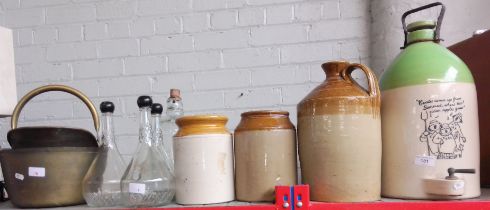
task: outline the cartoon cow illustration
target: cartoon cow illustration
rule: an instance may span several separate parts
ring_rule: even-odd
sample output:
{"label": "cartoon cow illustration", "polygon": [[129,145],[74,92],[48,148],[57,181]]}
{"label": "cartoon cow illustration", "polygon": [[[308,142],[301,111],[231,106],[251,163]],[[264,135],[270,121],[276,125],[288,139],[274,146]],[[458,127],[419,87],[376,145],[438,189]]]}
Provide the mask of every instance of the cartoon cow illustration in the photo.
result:
{"label": "cartoon cow illustration", "polygon": [[[464,148],[464,144],[466,140],[461,130],[460,124],[464,122],[462,120],[462,115],[463,114],[459,113],[452,116],[452,121],[447,123],[443,123],[439,121],[435,120],[431,120],[420,137],[420,141],[426,142],[428,149],[429,155],[437,156],[438,159],[454,159],[462,156],[462,152]],[[427,117],[421,119],[425,121],[427,123]]]}

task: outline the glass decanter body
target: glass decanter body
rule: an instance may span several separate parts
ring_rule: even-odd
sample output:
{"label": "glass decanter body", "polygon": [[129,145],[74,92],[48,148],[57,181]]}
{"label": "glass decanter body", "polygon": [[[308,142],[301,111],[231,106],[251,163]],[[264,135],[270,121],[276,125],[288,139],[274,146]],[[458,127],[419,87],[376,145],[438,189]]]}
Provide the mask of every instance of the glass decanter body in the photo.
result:
{"label": "glass decanter body", "polygon": [[101,144],[102,144],[98,153],[87,173],[84,178],[83,183],[83,196],[89,206],[94,207],[108,207],[121,205],[121,186],[120,182],[126,168],[126,166],[116,146],[113,128],[112,116],[115,108],[112,102],[105,101],[101,103],[100,107],[102,114],[101,132],[100,132],[99,137]]}
{"label": "glass decanter body", "polygon": [[167,100],[166,105],[167,103],[166,115],[162,121],[163,139],[163,145],[165,150],[169,157],[171,168],[173,169],[174,164],[173,145],[173,136],[178,132],[178,127],[175,122],[177,118],[181,117],[184,113],[182,99],[180,95],[180,90],[176,89],[170,89],[170,96]]}
{"label": "glass decanter body", "polygon": [[152,131],[150,123],[150,108],[152,104],[152,99],[148,96],[141,96],[137,99],[140,111],[139,146],[131,161],[131,163],[123,177],[121,182],[123,193],[123,198],[126,206],[136,207],[151,206],[161,206],[170,203],[175,193],[175,186],[173,174],[171,173],[157,148],[153,144],[152,135]]}

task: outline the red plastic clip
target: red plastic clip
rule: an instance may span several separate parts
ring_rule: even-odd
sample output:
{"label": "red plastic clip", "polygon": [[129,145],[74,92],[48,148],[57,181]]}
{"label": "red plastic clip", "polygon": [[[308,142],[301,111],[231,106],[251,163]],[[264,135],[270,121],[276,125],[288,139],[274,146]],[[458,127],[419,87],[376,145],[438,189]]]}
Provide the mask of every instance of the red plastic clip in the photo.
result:
{"label": "red plastic clip", "polygon": [[291,194],[292,188],[289,186],[276,186],[275,189],[275,201],[276,209],[281,210],[292,210],[291,203],[292,205],[291,198],[292,198]]}
{"label": "red plastic clip", "polygon": [[309,186],[307,185],[296,185],[294,186],[276,186],[275,189],[276,200],[275,204],[277,210],[305,210],[309,209],[310,205]]}
{"label": "red plastic clip", "polygon": [[309,185],[295,185],[294,188],[294,199],[295,209],[300,210],[305,210],[309,209],[310,205]]}

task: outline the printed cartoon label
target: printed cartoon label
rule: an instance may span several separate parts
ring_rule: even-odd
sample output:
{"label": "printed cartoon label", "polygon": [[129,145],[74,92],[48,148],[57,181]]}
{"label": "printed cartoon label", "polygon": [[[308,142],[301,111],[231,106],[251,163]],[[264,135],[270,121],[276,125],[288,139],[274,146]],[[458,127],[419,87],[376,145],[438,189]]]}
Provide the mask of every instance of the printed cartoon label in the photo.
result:
{"label": "printed cartoon label", "polygon": [[463,133],[461,128],[463,125],[463,115],[462,113],[465,108],[465,102],[463,98],[459,97],[449,97],[451,98],[429,99],[417,99],[416,102],[418,106],[418,112],[420,112],[420,119],[424,122],[425,126],[424,130],[420,135],[419,139],[421,143],[426,144],[427,148],[427,154],[431,156],[435,156],[439,159],[454,159],[463,157],[464,146],[467,141]]}

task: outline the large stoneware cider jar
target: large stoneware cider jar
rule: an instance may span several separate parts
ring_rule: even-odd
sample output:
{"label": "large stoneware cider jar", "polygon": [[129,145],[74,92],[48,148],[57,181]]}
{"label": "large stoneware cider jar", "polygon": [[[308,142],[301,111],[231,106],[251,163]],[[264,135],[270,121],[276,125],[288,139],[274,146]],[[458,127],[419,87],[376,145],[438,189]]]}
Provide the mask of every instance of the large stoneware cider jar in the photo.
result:
{"label": "large stoneware cider jar", "polygon": [[[311,199],[315,201],[332,202],[358,202],[379,200],[381,188],[381,137],[380,96],[376,77],[368,68],[360,64],[351,64],[347,62],[340,61],[324,63],[322,67],[327,75],[327,79],[306,96],[298,105],[298,132],[299,152],[303,183],[310,185],[310,191]],[[359,67],[365,74],[368,80],[368,90],[363,89],[352,79],[351,72]]]}
{"label": "large stoneware cider jar", "polygon": [[[405,34],[405,40],[403,51],[398,55],[382,77],[380,85],[382,93],[383,166],[382,196],[410,199],[460,199],[476,197],[480,195],[479,165],[479,135],[476,91],[472,76],[466,65],[455,55],[444,47],[438,44],[442,18],[444,13],[444,6],[440,3],[433,3],[407,12],[401,17]],[[418,21],[405,26],[406,15],[435,6],[442,6],[437,22],[429,21]]]}

